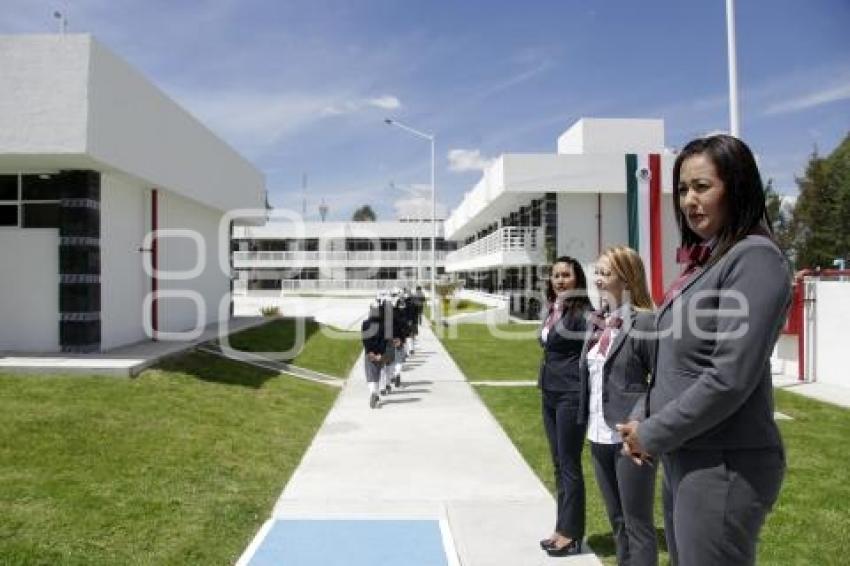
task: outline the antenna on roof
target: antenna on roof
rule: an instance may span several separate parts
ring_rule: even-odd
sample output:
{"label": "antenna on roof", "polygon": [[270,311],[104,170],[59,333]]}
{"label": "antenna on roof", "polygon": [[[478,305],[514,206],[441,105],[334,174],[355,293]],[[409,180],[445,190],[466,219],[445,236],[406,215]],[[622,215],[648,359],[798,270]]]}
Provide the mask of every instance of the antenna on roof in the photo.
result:
{"label": "antenna on roof", "polygon": [[322,197],[321,203],[319,207],[319,212],[321,219],[322,222],[324,222],[329,209],[328,205],[325,202],[323,198]]}
{"label": "antenna on roof", "polygon": [[306,216],[307,206],[306,200],[307,180],[307,174],[302,172],[302,216]]}
{"label": "antenna on roof", "polygon": [[67,33],[68,25],[68,19],[66,13],[56,10],[53,12],[53,16],[58,22],[58,30],[61,35],[65,35]]}

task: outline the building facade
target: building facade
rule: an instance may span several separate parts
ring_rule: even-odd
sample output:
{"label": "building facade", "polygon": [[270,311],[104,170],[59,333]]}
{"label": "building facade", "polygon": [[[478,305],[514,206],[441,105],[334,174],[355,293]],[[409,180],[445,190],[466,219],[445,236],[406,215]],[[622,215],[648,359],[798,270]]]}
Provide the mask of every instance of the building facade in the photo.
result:
{"label": "building facade", "polygon": [[432,257],[436,264],[438,278],[444,277],[446,253],[456,248],[455,243],[444,240],[442,219],[437,223],[436,256],[432,255],[431,244],[433,225],[430,221],[406,220],[389,222],[271,222],[265,226],[235,227],[233,233],[233,248],[234,288],[238,291],[266,290],[297,291],[372,291],[397,287],[428,286],[431,275]]}
{"label": "building facade", "polygon": [[446,271],[456,277],[465,288],[509,296],[512,312],[529,317],[536,316],[542,303],[549,263],[556,257],[566,255],[577,259],[584,265],[592,292],[592,264],[602,250],[615,244],[628,244],[642,253],[650,278],[649,283],[654,295],[676,275],[675,250],[678,240],[672,208],[671,171],[675,155],[665,150],[663,120],[584,118],[575,123],[558,140],[556,154],[504,154],[497,158],[446,221],[446,238],[459,242],[459,249],[446,256]]}
{"label": "building facade", "polygon": [[137,72],[88,35],[45,35],[41,36],[0,36],[0,199],[0,289],[0,352],[100,352],[131,343],[192,331],[228,316],[231,281],[228,233],[231,209],[259,210],[253,221],[263,222],[265,191],[263,174]]}

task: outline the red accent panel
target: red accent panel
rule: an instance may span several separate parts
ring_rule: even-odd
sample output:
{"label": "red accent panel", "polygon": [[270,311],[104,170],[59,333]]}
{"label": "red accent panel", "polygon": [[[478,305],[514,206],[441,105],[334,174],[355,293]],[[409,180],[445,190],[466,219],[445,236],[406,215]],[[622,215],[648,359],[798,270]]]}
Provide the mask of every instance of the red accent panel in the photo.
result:
{"label": "red accent panel", "polygon": [[661,170],[659,154],[650,154],[648,158],[651,175],[650,180],[650,197],[649,210],[650,232],[650,249],[651,293],[656,304],[660,304],[664,297],[663,280],[663,268],[661,240]]}
{"label": "red accent panel", "polygon": [[[154,188],[151,193],[151,229],[153,233],[151,244],[151,264],[153,273],[151,279],[151,292],[154,293],[154,297],[158,290],[158,279],[156,275],[158,268],[158,243],[156,235],[158,228],[158,191]],[[155,297],[151,302],[151,321],[153,333],[153,340],[157,340],[157,335],[159,327],[158,322],[158,301]]]}

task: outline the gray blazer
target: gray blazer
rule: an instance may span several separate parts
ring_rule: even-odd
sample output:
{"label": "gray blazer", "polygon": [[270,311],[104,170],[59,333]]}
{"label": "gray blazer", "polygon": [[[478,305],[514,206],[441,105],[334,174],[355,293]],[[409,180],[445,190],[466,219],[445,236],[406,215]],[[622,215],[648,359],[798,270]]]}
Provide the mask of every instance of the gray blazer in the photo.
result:
{"label": "gray blazer", "polygon": [[651,382],[645,420],[638,425],[638,437],[648,454],[658,455],[678,449],[738,449],[776,447],[781,446],[781,438],[773,417],[773,394],[769,359],[790,302],[790,273],[786,259],[772,241],[763,236],[751,235],[732,247],[719,261],[691,278],[683,288],[679,297],[662,305],[656,316],[656,326],[659,333],[654,376]]}
{"label": "gray blazer", "polygon": [[[631,308],[623,318],[623,325],[611,346],[603,367],[603,411],[605,422],[614,431],[615,425],[627,422],[636,405],[641,403],[647,392],[652,366],[654,362],[654,342],[653,337],[655,325],[653,312],[638,312]],[[580,401],[580,422],[587,422],[589,412],[590,378],[587,357],[589,343],[586,339],[581,354],[579,370],[582,395]]]}

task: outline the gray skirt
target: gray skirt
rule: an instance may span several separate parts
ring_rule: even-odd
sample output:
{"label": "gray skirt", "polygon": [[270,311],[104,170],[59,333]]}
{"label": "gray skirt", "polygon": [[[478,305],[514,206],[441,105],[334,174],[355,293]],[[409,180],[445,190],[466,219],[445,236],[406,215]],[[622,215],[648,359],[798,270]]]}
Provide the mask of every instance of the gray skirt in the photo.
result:
{"label": "gray skirt", "polygon": [[374,362],[369,360],[367,355],[364,355],[364,364],[366,379],[368,383],[378,382],[380,377],[382,366],[383,368],[383,363],[379,362]]}

